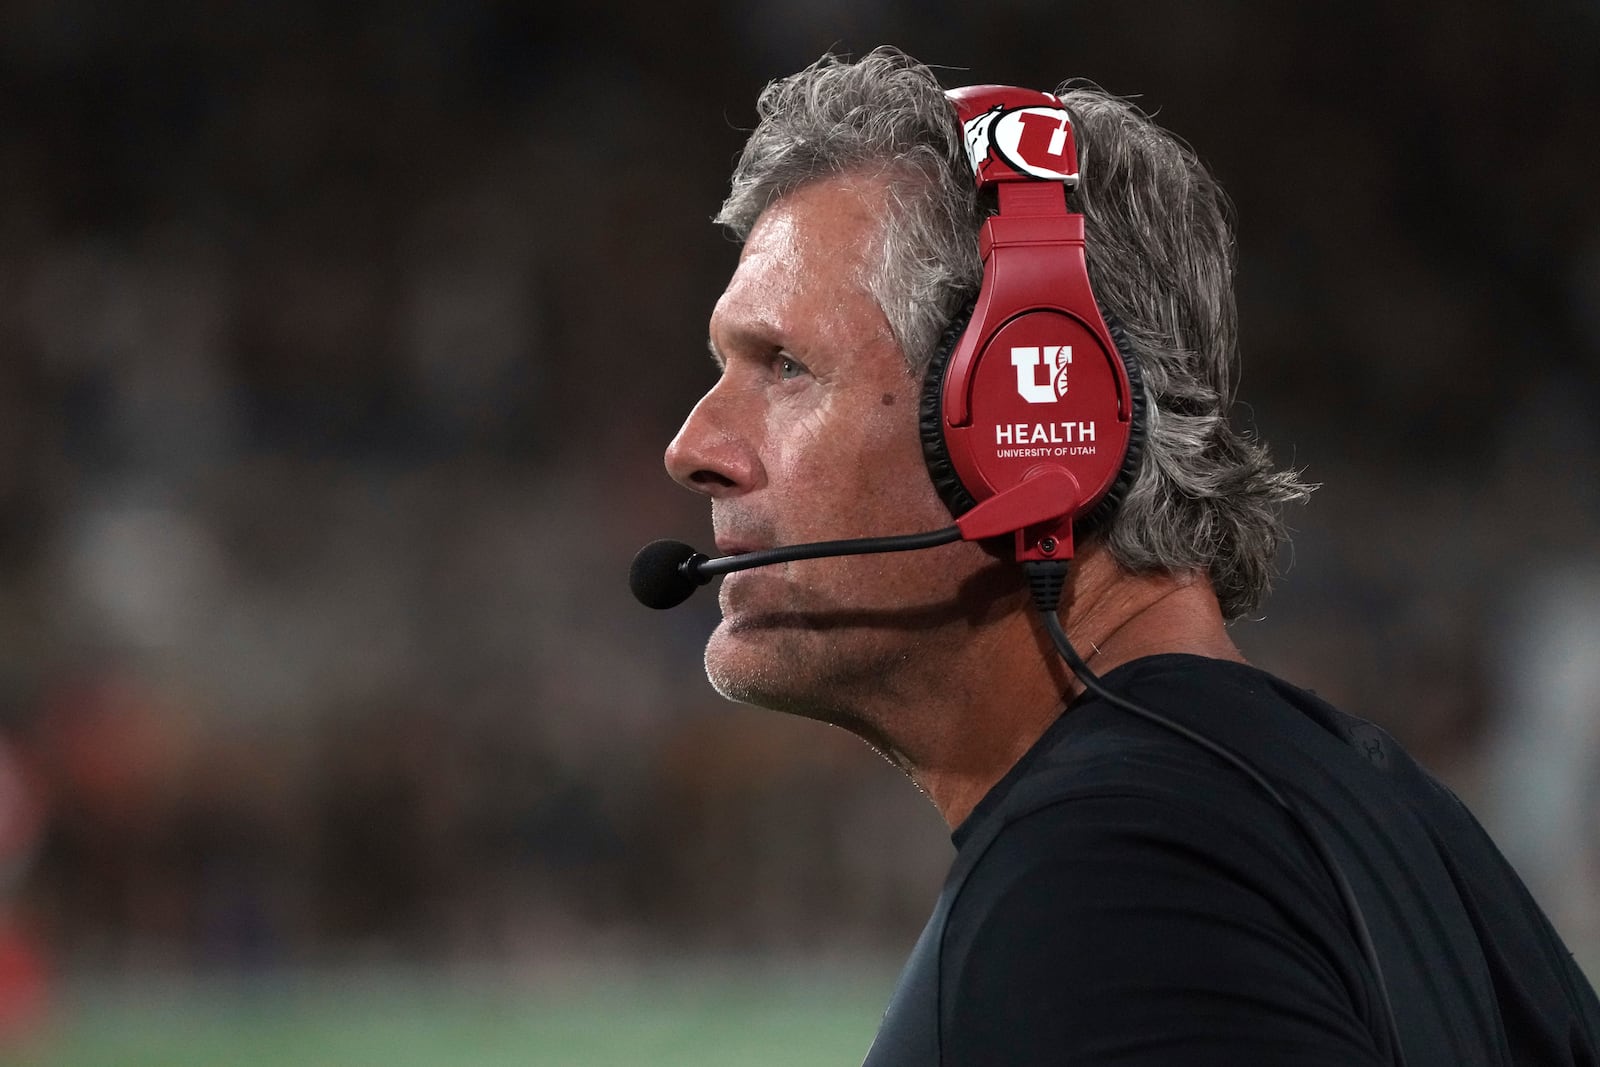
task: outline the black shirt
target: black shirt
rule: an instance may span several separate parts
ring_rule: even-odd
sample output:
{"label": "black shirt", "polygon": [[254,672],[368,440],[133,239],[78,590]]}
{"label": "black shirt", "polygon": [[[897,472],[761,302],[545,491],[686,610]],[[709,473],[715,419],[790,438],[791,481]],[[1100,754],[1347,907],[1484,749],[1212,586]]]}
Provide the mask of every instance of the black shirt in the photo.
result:
{"label": "black shirt", "polygon": [[[1393,1062],[1383,998],[1334,878],[1303,828],[1246,774],[1193,742],[1086,693],[1078,698],[955,831],[957,855],[939,902],[901,977],[864,1067],[986,1067],[990,1065],[1373,1065]],[[1518,1064],[1599,1064],[1600,1003],[1568,951],[1484,830],[1455,796],[1415,763],[1387,733],[1255,668],[1193,656],[1163,655],[1127,663],[1105,676],[1106,687],[1228,747],[1275,785],[1323,840],[1352,889],[1374,940],[1408,1067]]]}

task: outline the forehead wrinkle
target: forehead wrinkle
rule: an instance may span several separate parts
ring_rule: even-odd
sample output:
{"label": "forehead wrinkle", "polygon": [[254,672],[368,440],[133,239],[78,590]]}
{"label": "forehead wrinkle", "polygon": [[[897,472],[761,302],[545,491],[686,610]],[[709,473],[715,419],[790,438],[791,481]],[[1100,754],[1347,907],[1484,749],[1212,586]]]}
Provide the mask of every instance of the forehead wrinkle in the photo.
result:
{"label": "forehead wrinkle", "polygon": [[785,316],[765,313],[768,307],[757,311],[746,305],[729,300],[721,306],[712,323],[712,337],[707,338],[713,359],[723,365],[729,352],[736,354],[746,350],[765,350],[780,346],[786,335]]}
{"label": "forehead wrinkle", "polygon": [[[820,306],[812,304],[804,313],[809,323],[823,325],[823,333],[836,337],[843,333],[855,334],[854,342],[898,341],[872,280],[885,236],[885,192],[871,176],[847,175],[802,186],[771,203],[754,224],[741,250],[739,263],[713,317],[713,351],[726,356],[737,346],[768,348],[791,340],[801,325],[790,318],[800,312],[788,299],[802,292],[821,294],[813,283],[819,272],[834,276],[831,296]],[[850,303],[859,297],[873,308],[872,322],[851,322]],[[808,227],[826,226],[831,239],[822,243],[806,236]],[[853,238],[844,239],[837,225],[844,218],[859,225]],[[817,215],[817,196],[836,195]]]}
{"label": "forehead wrinkle", "polygon": [[768,349],[785,343],[800,326],[802,318],[808,321],[815,315],[795,306],[806,294],[805,278],[812,268],[809,257],[797,263],[796,257],[777,256],[766,250],[742,261],[717,304],[710,321],[714,350],[725,356],[749,349]]}

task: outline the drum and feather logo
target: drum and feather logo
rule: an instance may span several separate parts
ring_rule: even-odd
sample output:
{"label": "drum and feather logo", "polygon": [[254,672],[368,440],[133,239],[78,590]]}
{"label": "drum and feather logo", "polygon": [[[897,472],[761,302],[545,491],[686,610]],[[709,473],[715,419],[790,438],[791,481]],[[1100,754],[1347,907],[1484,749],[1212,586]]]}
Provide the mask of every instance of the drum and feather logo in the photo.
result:
{"label": "drum and feather logo", "polygon": [[963,126],[963,141],[970,165],[976,173],[992,152],[1017,172],[1046,180],[1057,180],[1072,186],[1078,179],[1076,161],[1070,140],[1071,130],[1070,117],[1064,109],[1040,106],[1007,109],[999,106],[966,122]]}

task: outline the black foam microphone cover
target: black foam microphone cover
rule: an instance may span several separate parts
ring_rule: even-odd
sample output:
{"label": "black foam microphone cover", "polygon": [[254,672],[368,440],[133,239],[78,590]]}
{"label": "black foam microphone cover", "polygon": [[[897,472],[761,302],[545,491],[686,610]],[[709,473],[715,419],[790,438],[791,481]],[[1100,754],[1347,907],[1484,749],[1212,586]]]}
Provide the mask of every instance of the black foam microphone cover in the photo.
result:
{"label": "black foam microphone cover", "polygon": [[698,553],[691,546],[675,540],[663,539],[646,544],[635,556],[630,569],[629,582],[632,593],[645,606],[656,609],[667,609],[682,603],[704,582],[688,576],[684,573],[682,565]]}

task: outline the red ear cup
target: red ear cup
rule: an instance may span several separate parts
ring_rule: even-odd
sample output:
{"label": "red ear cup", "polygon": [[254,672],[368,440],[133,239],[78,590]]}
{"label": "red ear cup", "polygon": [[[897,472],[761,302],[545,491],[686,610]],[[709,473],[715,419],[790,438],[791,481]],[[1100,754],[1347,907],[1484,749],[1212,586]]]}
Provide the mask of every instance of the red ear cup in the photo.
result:
{"label": "red ear cup", "polygon": [[[971,320],[973,302],[967,302],[952,319],[935,350],[924,377],[920,399],[920,429],[924,457],[933,484],[953,516],[960,517],[980,502],[966,487],[951,460],[944,433],[944,402],[945,375],[951,356]],[[1125,455],[1113,483],[1106,493],[1074,521],[1075,541],[1102,530],[1115,513],[1139,472],[1145,433],[1145,399],[1137,361],[1117,320],[1101,311],[1130,386],[1133,409]]]}
{"label": "red ear cup", "polygon": [[1055,96],[1010,87],[980,86],[952,91],[978,187],[996,186],[1000,207],[979,232],[984,278],[972,308],[957,316],[926,374],[921,415],[924,452],[933,482],[956,516],[1045,472],[1068,493],[1058,517],[1014,532],[1017,559],[1069,558],[1075,533],[1109,517],[1136,474],[1142,439],[1143,399],[1132,355],[1106,321],[1090,289],[1084,250],[1084,216],[1068,211],[1064,187],[1078,179],[1070,116]]}

